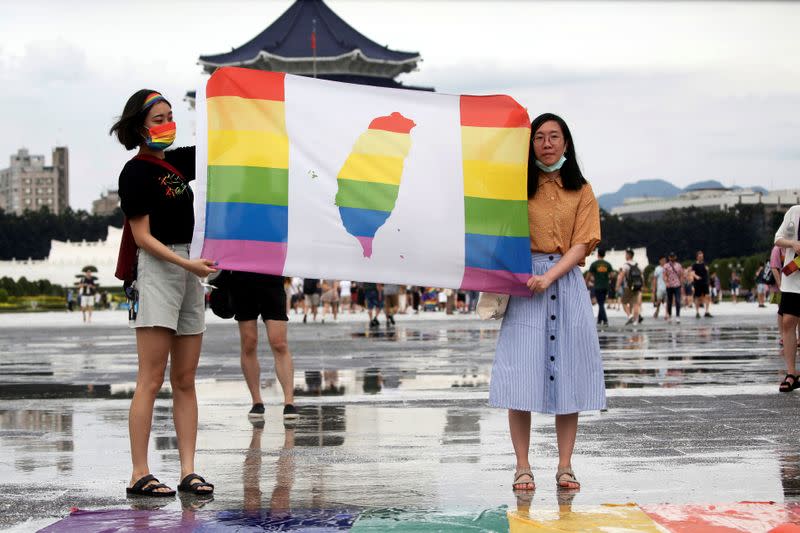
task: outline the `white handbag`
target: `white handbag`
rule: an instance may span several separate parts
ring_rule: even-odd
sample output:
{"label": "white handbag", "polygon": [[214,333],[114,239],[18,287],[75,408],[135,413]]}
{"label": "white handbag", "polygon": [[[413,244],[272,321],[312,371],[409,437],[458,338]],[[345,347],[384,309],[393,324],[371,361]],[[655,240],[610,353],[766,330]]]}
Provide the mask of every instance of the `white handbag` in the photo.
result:
{"label": "white handbag", "polygon": [[479,298],[476,310],[479,317],[487,320],[492,319],[496,320],[502,318],[505,314],[509,300],[509,295],[492,293],[482,292]]}

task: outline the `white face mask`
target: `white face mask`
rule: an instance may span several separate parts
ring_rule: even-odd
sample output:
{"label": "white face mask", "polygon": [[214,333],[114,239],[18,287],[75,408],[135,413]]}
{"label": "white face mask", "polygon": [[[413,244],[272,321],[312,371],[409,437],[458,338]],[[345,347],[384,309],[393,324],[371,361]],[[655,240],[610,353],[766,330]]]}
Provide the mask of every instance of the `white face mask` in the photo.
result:
{"label": "white face mask", "polygon": [[562,154],[561,158],[557,162],[550,166],[546,165],[537,159],[534,161],[537,167],[544,172],[549,173],[557,171],[561,169],[566,160],[566,156]]}

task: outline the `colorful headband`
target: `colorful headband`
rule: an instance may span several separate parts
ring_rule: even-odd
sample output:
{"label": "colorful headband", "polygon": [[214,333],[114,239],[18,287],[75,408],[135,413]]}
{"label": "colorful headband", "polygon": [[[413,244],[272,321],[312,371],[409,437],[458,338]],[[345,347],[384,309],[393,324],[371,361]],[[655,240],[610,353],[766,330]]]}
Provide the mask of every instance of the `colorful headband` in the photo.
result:
{"label": "colorful headband", "polygon": [[142,110],[147,109],[156,103],[160,101],[167,101],[160,93],[154,92],[148,95],[143,105]]}

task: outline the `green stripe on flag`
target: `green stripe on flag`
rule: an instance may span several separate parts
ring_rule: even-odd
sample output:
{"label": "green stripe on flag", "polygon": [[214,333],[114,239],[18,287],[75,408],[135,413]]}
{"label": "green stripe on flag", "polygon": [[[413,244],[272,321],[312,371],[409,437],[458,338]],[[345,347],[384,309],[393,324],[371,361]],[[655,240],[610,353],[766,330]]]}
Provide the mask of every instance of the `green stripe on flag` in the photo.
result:
{"label": "green stripe on flag", "polygon": [[217,166],[213,165],[208,167],[208,183],[207,200],[211,202],[232,202],[288,206],[288,170],[271,168],[240,166]]}
{"label": "green stripe on flag", "polygon": [[389,184],[343,179],[338,179],[338,190],[335,201],[335,204],[340,207],[358,208],[390,212],[393,210],[398,194],[399,186]]}
{"label": "green stripe on flag", "polygon": [[529,234],[527,200],[504,200],[470,197],[465,197],[465,211],[466,233],[510,237],[527,237]]}

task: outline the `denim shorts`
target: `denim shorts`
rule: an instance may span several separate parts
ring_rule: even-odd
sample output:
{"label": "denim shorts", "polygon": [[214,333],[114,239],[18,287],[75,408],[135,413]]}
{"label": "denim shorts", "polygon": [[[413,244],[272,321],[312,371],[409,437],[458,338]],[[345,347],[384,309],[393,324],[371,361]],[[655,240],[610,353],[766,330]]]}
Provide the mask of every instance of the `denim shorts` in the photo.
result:
{"label": "denim shorts", "polygon": [[369,309],[382,309],[382,302],[380,301],[378,291],[374,289],[369,290],[365,291],[365,297],[366,307]]}

